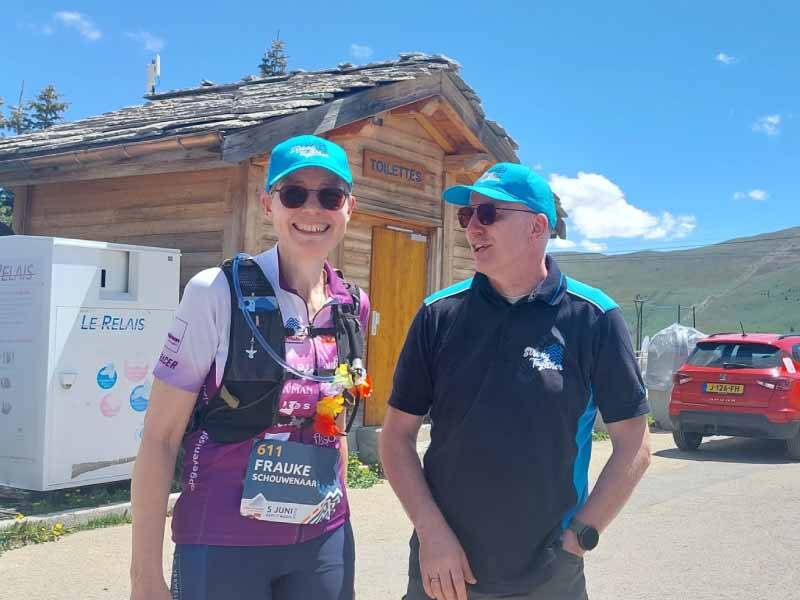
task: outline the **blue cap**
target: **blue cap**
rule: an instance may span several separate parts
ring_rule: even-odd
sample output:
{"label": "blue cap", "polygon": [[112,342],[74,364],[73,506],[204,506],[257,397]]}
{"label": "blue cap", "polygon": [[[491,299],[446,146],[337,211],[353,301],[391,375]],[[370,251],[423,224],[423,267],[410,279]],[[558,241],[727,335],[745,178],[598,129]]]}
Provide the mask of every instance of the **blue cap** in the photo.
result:
{"label": "blue cap", "polygon": [[326,139],[311,135],[300,135],[288,139],[276,145],[273,149],[271,154],[266,188],[270,188],[281,179],[291,173],[300,169],[310,167],[317,167],[325,169],[338,176],[352,187],[352,178],[346,153],[342,147]]}
{"label": "blue cap", "polygon": [[557,218],[554,197],[549,185],[542,177],[528,167],[514,163],[497,163],[482,175],[474,184],[469,186],[461,185],[450,187],[443,192],[443,199],[451,204],[462,205],[468,205],[470,201],[470,193],[474,192],[496,200],[523,204],[531,208],[534,212],[544,214],[547,218],[551,229],[556,228]]}

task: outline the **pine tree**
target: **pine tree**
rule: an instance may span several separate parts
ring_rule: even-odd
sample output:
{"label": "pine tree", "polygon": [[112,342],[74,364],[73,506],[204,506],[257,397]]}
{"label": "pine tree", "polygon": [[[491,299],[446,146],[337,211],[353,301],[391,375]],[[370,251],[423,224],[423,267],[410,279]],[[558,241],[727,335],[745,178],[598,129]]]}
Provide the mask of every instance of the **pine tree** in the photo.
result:
{"label": "pine tree", "polygon": [[10,190],[0,187],[0,224],[4,224],[10,227],[12,223],[13,195]]}
{"label": "pine tree", "polygon": [[69,107],[69,103],[61,102],[61,97],[52,84],[42,89],[34,100],[29,103],[28,107],[32,114],[30,118],[33,130],[43,130],[63,120],[63,113]]}
{"label": "pine tree", "polygon": [[259,68],[260,73],[262,77],[267,77],[285,75],[288,61],[288,57],[285,52],[285,42],[280,39],[278,33],[278,37],[272,41],[270,49],[263,55]]}
{"label": "pine tree", "polygon": [[34,129],[32,121],[29,112],[29,106],[21,103],[15,106],[11,106],[9,112],[9,116],[5,123],[5,127],[18,135],[30,132]]}

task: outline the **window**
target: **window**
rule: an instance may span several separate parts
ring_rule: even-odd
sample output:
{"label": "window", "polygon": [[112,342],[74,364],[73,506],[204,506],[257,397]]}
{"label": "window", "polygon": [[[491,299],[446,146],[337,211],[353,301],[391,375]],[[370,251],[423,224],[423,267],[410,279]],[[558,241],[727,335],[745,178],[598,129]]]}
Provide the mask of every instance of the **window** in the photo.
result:
{"label": "window", "polygon": [[[697,366],[723,368],[727,366],[732,367],[761,369],[778,367],[780,365],[781,353],[780,348],[767,344],[705,341],[699,343],[687,361],[688,365]],[[800,344],[794,348],[796,353],[800,354]]]}

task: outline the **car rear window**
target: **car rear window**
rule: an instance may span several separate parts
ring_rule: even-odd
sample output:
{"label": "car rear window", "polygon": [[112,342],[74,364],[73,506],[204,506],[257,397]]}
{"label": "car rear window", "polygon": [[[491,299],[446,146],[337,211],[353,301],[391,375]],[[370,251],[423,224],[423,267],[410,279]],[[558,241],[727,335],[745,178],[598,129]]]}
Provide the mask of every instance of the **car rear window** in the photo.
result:
{"label": "car rear window", "polygon": [[737,368],[774,368],[780,366],[781,349],[768,344],[706,341],[698,343],[686,363],[693,366],[716,367],[723,368],[727,366]]}

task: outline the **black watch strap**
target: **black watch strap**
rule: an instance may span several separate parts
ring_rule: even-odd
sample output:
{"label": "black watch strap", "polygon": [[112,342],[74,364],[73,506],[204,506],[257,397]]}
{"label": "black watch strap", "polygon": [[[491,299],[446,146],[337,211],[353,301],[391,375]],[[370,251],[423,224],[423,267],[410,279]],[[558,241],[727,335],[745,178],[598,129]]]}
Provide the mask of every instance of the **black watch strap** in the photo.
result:
{"label": "black watch strap", "polygon": [[596,547],[599,541],[599,534],[597,529],[575,518],[573,518],[568,525],[568,529],[576,533],[577,539],[580,546],[583,550],[590,551]]}

